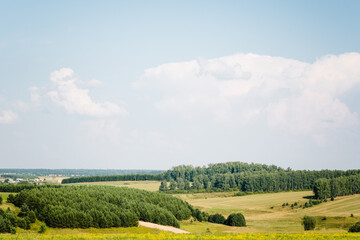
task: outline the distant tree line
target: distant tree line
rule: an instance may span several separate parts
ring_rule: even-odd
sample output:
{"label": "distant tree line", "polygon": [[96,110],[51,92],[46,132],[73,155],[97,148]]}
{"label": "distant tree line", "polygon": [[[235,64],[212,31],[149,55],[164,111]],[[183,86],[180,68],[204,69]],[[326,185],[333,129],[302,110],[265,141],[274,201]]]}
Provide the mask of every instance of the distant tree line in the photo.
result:
{"label": "distant tree line", "polygon": [[57,188],[61,187],[61,185],[47,184],[38,184],[25,182],[21,182],[21,183],[14,184],[6,183],[0,183],[0,192],[8,192],[17,193],[23,191],[21,190],[29,189],[48,188]]}
{"label": "distant tree line", "polygon": [[360,170],[349,170],[345,171],[339,170],[319,170],[321,171],[299,170],[283,169],[274,165],[255,164],[251,164],[239,162],[229,162],[227,163],[211,164],[207,167],[178,166],[162,173],[162,182],[159,189],[161,191],[195,190],[196,191],[204,189],[208,191],[220,190],[224,191],[228,190],[235,189],[245,192],[265,192],[314,189],[313,188],[316,181],[321,178],[331,179],[339,177],[360,174]]}
{"label": "distant tree line", "polygon": [[179,220],[189,219],[192,216],[197,219],[207,215],[197,209],[193,208],[190,204],[168,194],[159,193],[127,188],[120,188],[105,186],[64,186],[59,188],[36,188],[22,191],[14,196],[10,194],[8,198],[16,207],[21,207],[25,205],[36,214],[37,219],[45,222],[48,226],[60,228],[86,228],[90,227],[101,228],[138,226],[138,220],[179,227]]}
{"label": "distant tree line", "polygon": [[62,184],[72,183],[87,182],[91,182],[112,181],[136,181],[157,180],[161,180],[161,175],[159,174],[131,174],[127,175],[120,175],[100,176],[95,176],[79,177],[75,177],[64,179],[62,180]]}
{"label": "distant tree line", "polygon": [[319,199],[334,198],[338,196],[342,196],[360,193],[360,175],[351,175],[349,176],[342,176],[337,178],[327,179],[323,178],[316,181],[314,185],[314,189],[315,197]]}
{"label": "distant tree line", "polygon": [[60,176],[58,175],[65,176],[85,176],[108,175],[118,175],[141,174],[158,174],[162,172],[161,170],[143,170],[131,169],[127,170],[113,169],[15,169],[5,168],[0,170],[0,174],[8,174],[16,176],[17,175],[23,175],[46,176],[53,175]]}

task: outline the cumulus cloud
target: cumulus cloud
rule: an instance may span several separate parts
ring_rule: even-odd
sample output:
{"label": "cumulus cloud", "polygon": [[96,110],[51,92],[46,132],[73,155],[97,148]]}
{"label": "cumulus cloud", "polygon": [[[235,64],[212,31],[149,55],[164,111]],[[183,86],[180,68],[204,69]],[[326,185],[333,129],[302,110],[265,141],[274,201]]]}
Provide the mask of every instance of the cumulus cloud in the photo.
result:
{"label": "cumulus cloud", "polygon": [[[110,102],[94,102],[91,98],[89,94],[89,90],[79,87],[77,83],[80,81],[74,76],[74,71],[69,68],[62,68],[62,69],[52,72],[50,76],[50,79],[53,84],[53,90],[48,92],[47,94],[53,102],[62,107],[65,108],[68,113],[73,114],[90,115],[88,116],[105,117],[119,115],[127,115],[128,113],[126,109],[114,103]],[[90,83],[97,85],[99,84],[99,81],[90,81]]]}
{"label": "cumulus cloud", "polygon": [[15,113],[9,110],[3,110],[0,115],[0,124],[8,124],[13,122],[17,120],[18,120],[18,115]]}
{"label": "cumulus cloud", "polygon": [[240,54],[212,59],[202,59],[184,62],[164,64],[147,70],[133,85],[137,90],[146,92],[150,97],[155,95],[154,104],[157,109],[166,113],[173,113],[188,118],[206,116],[219,121],[231,121],[241,123],[245,123],[261,118],[267,122],[268,126],[287,129],[293,132],[301,134],[309,134],[321,139],[321,132],[336,129],[356,126],[360,123],[357,113],[351,111],[347,105],[340,100],[340,96],[356,86],[360,84],[360,53],[347,53],[340,55],[329,55],[321,58],[312,63],[308,63],[286,58],[251,54]]}

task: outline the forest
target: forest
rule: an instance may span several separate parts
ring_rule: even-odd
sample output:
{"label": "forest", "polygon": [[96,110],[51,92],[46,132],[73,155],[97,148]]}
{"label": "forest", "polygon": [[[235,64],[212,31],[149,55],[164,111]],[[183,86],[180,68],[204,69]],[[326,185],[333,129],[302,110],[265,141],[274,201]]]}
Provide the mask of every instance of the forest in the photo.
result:
{"label": "forest", "polygon": [[21,182],[17,184],[4,183],[0,183],[0,192],[6,192],[17,193],[23,191],[21,190],[30,189],[49,188],[60,188],[61,186],[62,185],[48,184],[38,184],[25,182]]}
{"label": "forest", "polygon": [[120,188],[105,186],[64,186],[59,188],[46,187],[24,190],[14,196],[10,195],[8,199],[13,204],[18,207],[22,207],[27,206],[29,210],[34,211],[38,219],[45,222],[47,226],[58,228],[87,228],[91,227],[100,228],[138,226],[138,220],[179,227],[179,220],[189,219],[191,216],[202,215],[201,211],[195,209],[187,203],[179,199],[167,194],[146,191],[127,188]]}
{"label": "forest", "polygon": [[321,199],[332,198],[332,199],[338,196],[342,196],[356,194],[360,193],[360,175],[352,175],[350,176],[342,176],[337,178],[329,179],[322,178],[317,180],[314,185],[314,193],[316,198]]}
{"label": "forest", "polygon": [[73,183],[86,182],[90,182],[111,181],[135,181],[156,180],[161,180],[161,175],[159,174],[130,174],[126,175],[118,175],[100,176],[96,176],[76,177],[64,179],[62,180],[62,184]]}
{"label": "forest", "polygon": [[300,190],[313,190],[315,186],[315,182],[320,179],[332,179],[356,175],[360,175],[360,170],[293,170],[289,168],[285,169],[274,165],[238,162],[229,162],[225,163],[210,164],[203,167],[195,167],[191,165],[183,165],[174,167],[159,174],[141,174],[123,175],[101,176],[74,177],[62,180],[62,183],[92,182],[105,181],[133,181],[156,180],[162,180],[159,190],[161,191],[174,193],[203,191],[219,191],[238,190],[244,192],[270,192]]}
{"label": "forest", "polygon": [[345,171],[339,170],[299,170],[283,169],[274,165],[255,164],[251,164],[239,162],[230,162],[226,163],[211,164],[207,167],[179,166],[175,167],[170,170],[161,173],[163,181],[160,187],[160,191],[197,190],[205,190],[209,191],[237,189],[244,192],[269,192],[278,191],[301,190],[312,190],[316,181],[321,178],[331,179],[340,177],[360,174],[360,170],[349,170]]}

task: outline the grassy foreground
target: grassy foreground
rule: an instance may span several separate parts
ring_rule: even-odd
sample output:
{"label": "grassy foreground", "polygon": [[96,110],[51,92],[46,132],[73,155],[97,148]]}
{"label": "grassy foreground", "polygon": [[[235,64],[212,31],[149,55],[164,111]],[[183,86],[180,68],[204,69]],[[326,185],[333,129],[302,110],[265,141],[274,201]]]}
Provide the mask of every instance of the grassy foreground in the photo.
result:
{"label": "grassy foreground", "polygon": [[325,240],[332,239],[360,239],[360,234],[351,234],[347,233],[339,234],[312,233],[298,234],[251,234],[247,233],[243,234],[174,234],[162,232],[158,234],[134,234],[130,233],[120,234],[97,234],[75,235],[53,235],[27,234],[5,235],[1,235],[0,238],[6,240],[32,240],[37,239],[42,240],[66,240],[97,239],[113,240],[122,239],[131,239],[135,240],[140,239],[163,240],[168,239],[180,239],[178,240],[187,239],[191,240],[210,239],[217,239],[222,240],[228,239],[241,240],[245,239],[249,240],[268,239],[291,239],[289,240],[306,239],[306,240],[313,239]]}

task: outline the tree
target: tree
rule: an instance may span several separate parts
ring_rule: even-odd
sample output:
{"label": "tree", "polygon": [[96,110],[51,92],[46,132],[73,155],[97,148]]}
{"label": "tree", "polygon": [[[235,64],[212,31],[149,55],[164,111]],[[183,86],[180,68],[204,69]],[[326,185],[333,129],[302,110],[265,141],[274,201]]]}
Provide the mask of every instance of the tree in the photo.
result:
{"label": "tree", "polygon": [[7,202],[10,203],[14,203],[14,195],[13,194],[9,194],[8,199],[7,197]]}
{"label": "tree", "polygon": [[240,226],[238,227],[246,226],[246,222],[244,217],[243,214],[239,213],[232,213],[234,214],[230,214],[227,219],[226,218],[225,224],[231,226]]}
{"label": "tree", "polygon": [[167,191],[168,189],[167,183],[166,180],[165,180],[161,181],[161,183],[159,189],[161,191]]}
{"label": "tree", "polygon": [[36,216],[35,212],[31,210],[31,211],[28,212],[28,217],[31,223],[35,223],[36,221]]}
{"label": "tree", "polygon": [[0,204],[2,204],[3,200],[2,196],[0,196]]}
{"label": "tree", "polygon": [[311,230],[315,229],[316,223],[316,219],[314,217],[310,216],[304,216],[303,219],[302,223],[304,227],[304,231]]}
{"label": "tree", "polygon": [[220,214],[213,214],[215,215],[210,215],[208,219],[209,222],[220,224],[224,224],[226,220],[224,216]]}
{"label": "tree", "polygon": [[360,232],[360,222],[355,223],[353,226],[350,227],[349,232]]}
{"label": "tree", "polygon": [[176,182],[173,180],[171,180],[170,183],[170,190],[175,190],[177,186]]}

